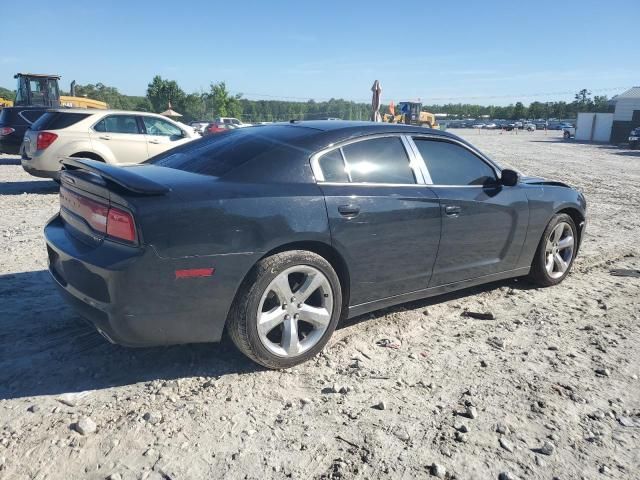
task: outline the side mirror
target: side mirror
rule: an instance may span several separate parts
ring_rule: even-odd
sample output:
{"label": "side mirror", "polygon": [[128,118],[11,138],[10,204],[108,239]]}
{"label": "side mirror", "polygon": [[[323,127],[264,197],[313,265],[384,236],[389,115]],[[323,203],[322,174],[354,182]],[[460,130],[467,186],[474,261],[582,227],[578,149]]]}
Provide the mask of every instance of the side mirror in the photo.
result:
{"label": "side mirror", "polygon": [[501,171],[501,177],[500,182],[505,186],[513,186],[517,185],[520,179],[519,173],[513,170],[509,169],[505,169]]}

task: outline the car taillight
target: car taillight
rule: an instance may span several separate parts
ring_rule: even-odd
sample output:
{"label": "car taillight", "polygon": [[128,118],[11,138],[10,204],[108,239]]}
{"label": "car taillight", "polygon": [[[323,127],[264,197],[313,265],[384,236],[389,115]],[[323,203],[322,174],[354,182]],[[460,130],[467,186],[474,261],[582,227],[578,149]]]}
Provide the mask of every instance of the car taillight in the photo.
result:
{"label": "car taillight", "polygon": [[61,207],[79,216],[85,220],[94,231],[105,234],[116,239],[132,243],[136,243],[137,238],[135,224],[133,217],[130,213],[117,208],[108,206],[84,196],[77,194],[66,188],[62,187],[60,190],[60,199]]}
{"label": "car taillight", "polygon": [[108,212],[106,233],[110,236],[133,243],[136,241],[136,233],[134,221],[132,215],[127,212],[111,207]]}
{"label": "car taillight", "polygon": [[8,135],[14,132],[16,130],[10,127],[0,127],[0,136]]}
{"label": "car taillight", "polygon": [[48,148],[59,136],[51,132],[39,132],[37,136],[37,150],[42,150]]}

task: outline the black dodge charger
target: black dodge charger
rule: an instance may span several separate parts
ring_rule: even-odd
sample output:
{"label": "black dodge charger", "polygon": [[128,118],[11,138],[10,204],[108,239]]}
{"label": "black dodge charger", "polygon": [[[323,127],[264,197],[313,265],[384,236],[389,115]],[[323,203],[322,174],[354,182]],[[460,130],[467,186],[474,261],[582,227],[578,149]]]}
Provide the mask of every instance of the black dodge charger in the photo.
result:
{"label": "black dodge charger", "polygon": [[397,304],[505,278],[526,276],[541,287],[559,284],[569,272],[584,234],[586,207],[584,195],[560,182],[522,176],[498,165],[467,142],[445,132],[403,125],[312,120],[239,129],[197,140],[161,154],[142,165],[121,168],[90,160],[68,159],[61,177],[60,211],[45,228],[51,275],[65,298],[111,342],[131,346],[140,346],[219,341],[225,329],[240,350],[264,367],[283,368],[303,362],[321,351],[341,319]]}

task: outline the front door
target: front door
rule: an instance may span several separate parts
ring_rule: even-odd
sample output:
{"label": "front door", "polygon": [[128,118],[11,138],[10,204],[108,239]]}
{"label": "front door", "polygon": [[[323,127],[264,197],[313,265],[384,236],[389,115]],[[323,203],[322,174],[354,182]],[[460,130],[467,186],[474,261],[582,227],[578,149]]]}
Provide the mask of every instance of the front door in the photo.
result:
{"label": "front door", "polygon": [[436,256],[440,237],[440,211],[438,199],[431,189],[425,185],[421,172],[413,167],[401,136],[385,136],[350,143],[320,156],[314,168],[321,171],[319,185],[324,193],[333,243],[342,254],[349,266],[351,283],[350,307],[427,288]]}
{"label": "front door", "polygon": [[442,219],[442,236],[430,286],[438,286],[515,269],[525,239],[528,223],[528,202],[524,192],[519,186],[509,187],[501,185],[498,181],[495,169],[490,164],[464,145],[448,140],[418,137],[413,139],[418,150],[425,161],[432,183],[432,188],[440,200]]}
{"label": "front door", "polygon": [[148,147],[149,157],[152,157],[165,151],[188,141],[185,137],[181,129],[176,125],[164,119],[150,116],[142,116],[142,120],[145,128]]}

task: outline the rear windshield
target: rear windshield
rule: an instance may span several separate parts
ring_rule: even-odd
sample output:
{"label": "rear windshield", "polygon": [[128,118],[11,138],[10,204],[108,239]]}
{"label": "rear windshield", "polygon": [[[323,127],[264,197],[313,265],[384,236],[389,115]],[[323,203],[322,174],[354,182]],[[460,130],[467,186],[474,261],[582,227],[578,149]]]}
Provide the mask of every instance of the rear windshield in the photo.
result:
{"label": "rear windshield", "polygon": [[16,125],[30,125],[43,115],[46,110],[42,109],[10,108],[12,107],[0,110],[0,124],[7,125],[7,124]]}
{"label": "rear windshield", "polygon": [[260,156],[265,155],[279,148],[286,148],[293,149],[298,140],[313,133],[313,129],[281,125],[260,126],[229,130],[222,133],[214,134],[188,143],[152,158],[145,162],[160,166],[195,173],[219,177],[228,173],[237,167]]}
{"label": "rear windshield", "polygon": [[55,130],[67,128],[90,116],[90,113],[60,112],[47,112],[39,118],[31,127],[31,129],[36,131],[45,130]]}

